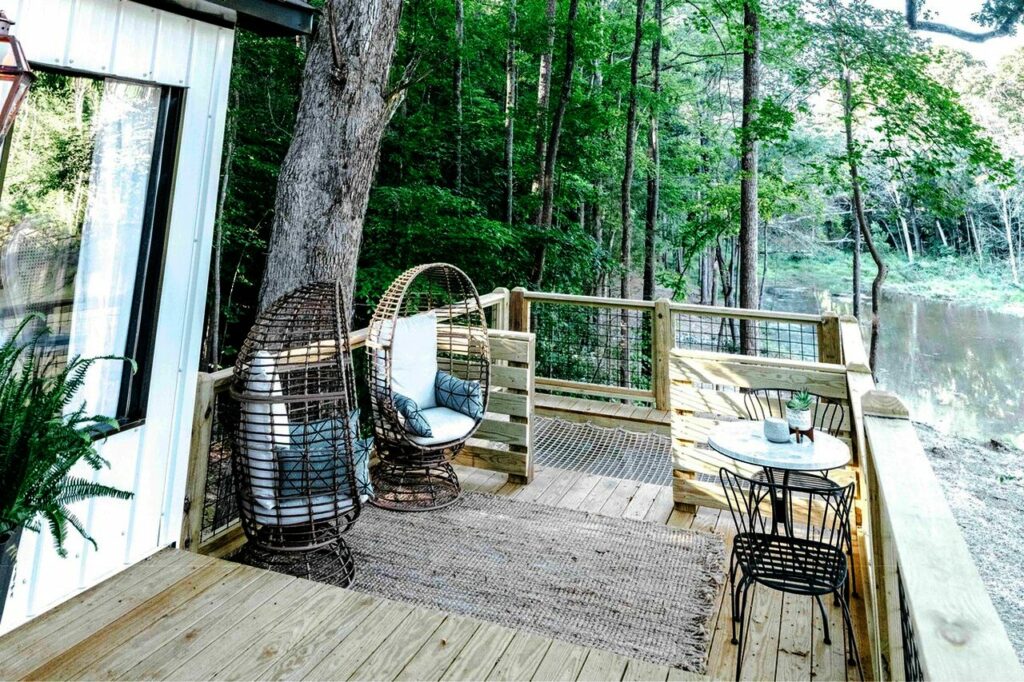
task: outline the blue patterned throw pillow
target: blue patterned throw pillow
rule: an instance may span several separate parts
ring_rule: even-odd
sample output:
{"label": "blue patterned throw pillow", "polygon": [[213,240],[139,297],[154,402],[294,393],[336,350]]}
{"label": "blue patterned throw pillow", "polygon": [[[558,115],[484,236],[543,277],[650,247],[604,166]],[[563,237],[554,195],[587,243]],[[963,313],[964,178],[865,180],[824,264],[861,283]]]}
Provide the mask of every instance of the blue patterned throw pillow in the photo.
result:
{"label": "blue patterned throw pillow", "polygon": [[393,399],[396,408],[404,418],[404,426],[407,431],[417,436],[429,438],[433,436],[430,425],[422,415],[418,404],[412,399],[398,393],[393,393]]}
{"label": "blue patterned throw pillow", "polygon": [[[283,497],[308,496],[326,493],[345,486],[348,475],[349,457],[346,451],[346,442],[344,437],[345,419],[326,419],[291,426],[292,447],[276,450],[279,470],[279,494]],[[354,453],[351,458],[354,464],[357,492],[362,496],[373,496],[369,473],[369,462],[372,449],[372,438],[358,439],[359,410],[354,410],[347,421]]]}
{"label": "blue patterned throw pillow", "polygon": [[474,419],[482,418],[484,409],[481,385],[478,381],[461,379],[443,371],[438,371],[435,380],[435,392],[437,404],[451,409]]}

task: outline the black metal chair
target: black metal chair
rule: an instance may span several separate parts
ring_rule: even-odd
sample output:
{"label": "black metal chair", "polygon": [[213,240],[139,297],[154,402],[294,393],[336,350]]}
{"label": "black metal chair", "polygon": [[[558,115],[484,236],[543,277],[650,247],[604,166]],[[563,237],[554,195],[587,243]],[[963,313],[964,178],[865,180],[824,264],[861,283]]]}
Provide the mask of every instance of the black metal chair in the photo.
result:
{"label": "black metal chair", "polygon": [[[785,418],[785,405],[797,391],[792,389],[767,388],[744,391],[744,404],[750,420],[763,420],[768,417]],[[812,422],[816,429],[836,437],[842,429],[846,419],[846,409],[839,401],[811,393],[814,400]],[[828,478],[828,472],[794,472],[789,473],[789,485],[817,489],[821,491],[837,489],[840,484]],[[852,529],[848,527],[846,541],[848,558],[850,558],[851,586],[856,595],[856,584],[853,578],[854,572],[852,537]],[[777,472],[759,471],[752,476],[753,480],[763,483],[769,482],[769,475]],[[781,478],[772,477],[772,482],[777,486],[782,484]]]}
{"label": "black metal chair", "polygon": [[[732,614],[733,642],[738,646],[736,676],[740,677],[744,645],[744,634],[749,592],[753,586],[759,585],[786,593],[813,597],[822,614],[825,643],[831,644],[827,613],[821,597],[831,594],[842,609],[844,620],[844,651],[849,665],[856,665],[862,681],[864,676],[854,635],[846,588],[850,577],[844,551],[854,494],[854,484],[827,489],[790,485],[786,496],[789,519],[804,518],[804,523],[794,525],[793,535],[775,533],[771,501],[778,493],[776,484],[747,478],[722,467],[719,474],[737,532],[734,540],[729,569]],[[806,505],[806,509],[794,509],[795,504]],[[800,517],[794,516],[794,511],[803,511]]]}

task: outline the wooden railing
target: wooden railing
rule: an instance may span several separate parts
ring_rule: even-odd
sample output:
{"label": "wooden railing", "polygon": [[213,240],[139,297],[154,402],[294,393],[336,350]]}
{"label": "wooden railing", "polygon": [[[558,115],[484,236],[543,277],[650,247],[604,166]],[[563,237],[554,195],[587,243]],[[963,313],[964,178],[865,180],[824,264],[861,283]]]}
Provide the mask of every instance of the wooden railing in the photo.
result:
{"label": "wooden railing", "polygon": [[895,395],[875,389],[859,325],[854,317],[843,317],[840,322],[840,335],[853,414],[854,437],[861,455],[860,467],[859,534],[861,590],[867,620],[872,669],[878,679],[1024,680],[1020,664],[916,433],[905,404]]}
{"label": "wooden railing", "polygon": [[509,305],[509,329],[533,332],[537,338],[537,390],[548,393],[560,393],[601,400],[625,400],[651,404],[658,410],[669,411],[668,351],[675,347],[709,351],[728,352],[738,350],[740,321],[754,322],[758,356],[836,363],[841,361],[838,318],[834,314],[818,315],[683,304],[664,299],[645,301],[539,292],[518,288],[511,290]]}
{"label": "wooden railing", "polygon": [[[489,428],[500,445],[474,445],[461,456],[460,463],[518,473],[527,481],[532,470],[530,428],[533,392],[578,394],[591,407],[610,399],[621,409],[642,402],[658,415],[643,428],[667,427],[671,412],[693,418],[704,412],[741,416],[735,393],[705,387],[810,387],[844,402],[847,412],[843,429],[855,456],[849,473],[857,483],[857,573],[865,629],[862,648],[871,679],[1024,679],[1020,665],[902,403],[894,396],[876,390],[858,320],[832,314],[806,315],[684,305],[663,300],[646,302],[500,289],[481,298],[489,314],[496,367],[538,367],[496,387],[504,395],[492,396],[492,407],[505,412]],[[212,415],[232,372],[199,375],[188,492],[189,500],[203,500],[214,432]],[[188,504],[181,540],[204,552],[223,555],[239,542],[238,526],[229,524],[203,536],[203,504]],[[698,474],[715,465],[696,458],[676,462],[678,502],[719,507],[713,487],[695,485]],[[735,355],[734,321],[755,321],[760,356]],[[691,438],[677,437],[676,444],[693,445],[709,423],[692,421]],[[529,349],[514,332],[533,332],[536,336],[535,358]],[[365,343],[365,329],[350,335],[355,349]],[[584,339],[559,338],[566,333],[581,333]]]}

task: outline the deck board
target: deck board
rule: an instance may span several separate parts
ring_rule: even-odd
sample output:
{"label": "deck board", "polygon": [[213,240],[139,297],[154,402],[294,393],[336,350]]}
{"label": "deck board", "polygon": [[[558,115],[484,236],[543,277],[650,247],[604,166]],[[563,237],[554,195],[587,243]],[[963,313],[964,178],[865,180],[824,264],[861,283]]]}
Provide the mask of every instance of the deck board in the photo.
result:
{"label": "deck board", "polygon": [[[239,679],[574,680],[694,680],[701,676],[522,631],[174,550],[166,550],[0,638],[0,678]],[[526,487],[508,482],[505,474],[458,468],[465,488],[543,504],[720,533],[729,546],[734,531],[729,513],[701,507],[696,514],[674,510],[670,488],[555,469],[538,469],[534,483]],[[824,645],[820,616],[811,598],[786,596],[762,588],[752,595],[750,637],[743,665],[743,679],[844,680],[851,674],[844,661],[841,614],[830,598],[825,601],[834,644]],[[734,679],[736,647],[731,644],[731,610],[727,583],[717,594],[706,678]]]}

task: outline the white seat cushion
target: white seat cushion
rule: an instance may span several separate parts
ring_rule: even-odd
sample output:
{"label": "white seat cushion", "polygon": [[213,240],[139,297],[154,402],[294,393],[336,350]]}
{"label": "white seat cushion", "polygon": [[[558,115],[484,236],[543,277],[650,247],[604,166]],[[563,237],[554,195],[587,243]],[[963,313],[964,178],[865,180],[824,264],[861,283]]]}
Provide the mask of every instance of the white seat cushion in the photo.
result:
{"label": "white seat cushion", "polygon": [[432,437],[409,436],[411,440],[420,445],[433,445],[462,439],[469,435],[474,429],[477,423],[475,419],[447,407],[435,407],[419,412],[431,427]]}
{"label": "white seat cushion", "polygon": [[[305,496],[281,498],[276,510],[264,512],[259,507],[255,507],[255,518],[259,523],[277,526],[287,526],[314,521],[321,521],[331,519],[348,510],[354,505],[350,497],[343,495],[334,498],[334,505],[330,495],[319,495],[311,498]],[[360,496],[361,500],[366,500],[365,496]]]}
{"label": "white seat cushion", "polygon": [[413,400],[422,409],[432,408],[436,406],[435,389],[435,379],[438,371],[437,356],[437,319],[435,313],[430,312],[399,319],[396,324],[392,344],[391,357],[392,361],[391,380],[393,391]]}
{"label": "white seat cushion", "polygon": [[[277,477],[277,467],[274,449],[288,447],[292,442],[285,404],[242,400],[240,406],[240,440],[242,450],[248,461],[251,490],[256,501],[268,510],[275,509],[277,492],[274,483]],[[275,359],[269,352],[260,350],[255,353],[251,362],[245,390],[249,394],[267,397],[281,395],[282,391],[280,381],[277,375]]]}

